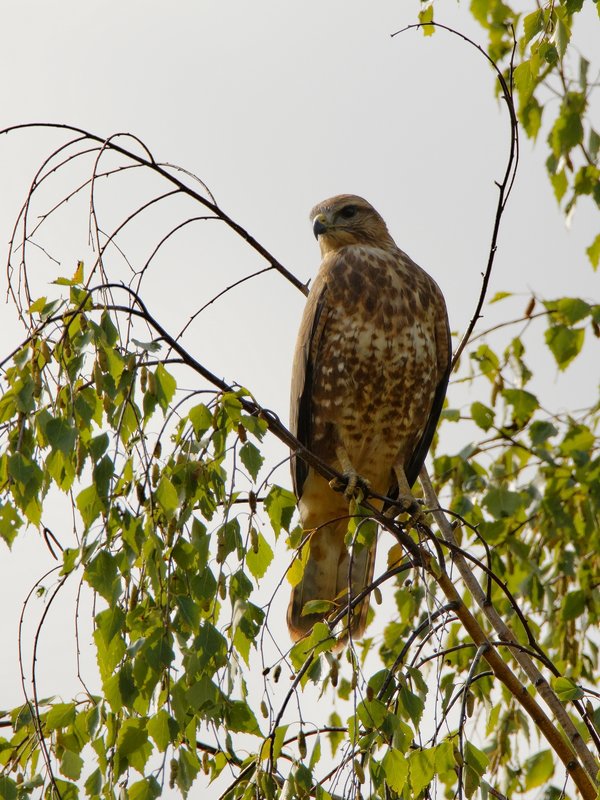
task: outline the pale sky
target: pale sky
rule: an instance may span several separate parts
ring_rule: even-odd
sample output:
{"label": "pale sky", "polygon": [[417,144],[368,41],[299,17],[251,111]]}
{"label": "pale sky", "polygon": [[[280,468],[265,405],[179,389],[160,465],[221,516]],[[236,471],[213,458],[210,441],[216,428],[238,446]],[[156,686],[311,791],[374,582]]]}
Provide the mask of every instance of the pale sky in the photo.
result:
{"label": "pale sky", "polygon": [[[320,259],[307,217],[312,205],[329,196],[344,192],[363,195],[381,212],[399,246],[433,275],[446,295],[452,330],[464,331],[477,299],[492,229],[497,193],[494,181],[502,178],[509,144],[507,115],[494,96],[493,74],[473,48],[442,32],[429,39],[412,30],[392,39],[390,34],[417,20],[419,2],[339,0],[193,2],[163,3],[145,0],[50,3],[39,1],[4,3],[0,15],[4,37],[0,54],[2,126],[33,121],[69,122],[103,136],[129,131],[142,139],[157,159],[181,165],[204,180],[223,208],[304,282],[314,275]],[[530,288],[548,298],[569,294],[598,299],[598,280],[583,253],[598,231],[598,214],[583,201],[567,231],[545,175],[544,134],[536,146],[522,138],[520,172],[503,224],[489,297],[501,289],[524,294],[509,312],[498,306],[487,309],[481,327],[522,312]],[[227,380],[248,385],[260,401],[287,419],[289,371],[304,296],[274,273],[246,285],[213,306],[189,329],[184,342],[195,357]],[[144,297],[151,311],[169,330],[178,330],[191,314],[225,286],[266,264],[216,223],[204,223],[174,240],[148,276]],[[0,662],[0,708],[21,702],[15,647],[20,607],[34,580],[55,563],[32,531],[10,551],[0,542],[0,633],[4,654]],[[18,209],[40,160],[65,139],[59,133],[32,131],[0,138],[0,242],[4,249]],[[89,259],[85,204],[49,225],[42,242],[63,263],[63,274],[72,275],[78,258]],[[592,343],[587,362],[560,381],[547,355],[538,363],[557,407],[589,403],[598,385],[597,345]],[[47,694],[66,690],[73,677],[72,621],[60,620],[71,599],[49,618],[52,632],[45,643]],[[158,233],[184,206],[152,211],[122,242],[133,261],[144,262],[154,247]],[[466,5],[440,3],[437,18],[484,43],[484,33],[472,22]],[[106,230],[117,225],[131,198],[126,191],[102,194]],[[0,306],[5,355],[18,342],[19,332],[10,306]],[[55,276],[50,262],[36,257],[33,280],[41,295]],[[591,59],[594,37],[583,24],[577,31],[580,50]],[[116,278],[125,267],[113,250],[110,262]],[[274,464],[286,454],[276,443],[267,451]],[[456,405],[473,400],[449,389]],[[459,430],[449,447],[469,439]],[[286,468],[277,479],[288,483]]]}

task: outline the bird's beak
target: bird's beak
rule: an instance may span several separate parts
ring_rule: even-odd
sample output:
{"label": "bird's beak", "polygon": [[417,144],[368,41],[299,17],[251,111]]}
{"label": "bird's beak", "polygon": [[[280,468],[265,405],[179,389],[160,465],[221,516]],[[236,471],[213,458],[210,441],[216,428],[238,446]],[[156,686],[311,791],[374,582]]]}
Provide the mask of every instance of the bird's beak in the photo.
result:
{"label": "bird's beak", "polygon": [[316,216],[313,221],[313,230],[316,240],[319,236],[327,231],[327,223],[325,215],[321,213]]}

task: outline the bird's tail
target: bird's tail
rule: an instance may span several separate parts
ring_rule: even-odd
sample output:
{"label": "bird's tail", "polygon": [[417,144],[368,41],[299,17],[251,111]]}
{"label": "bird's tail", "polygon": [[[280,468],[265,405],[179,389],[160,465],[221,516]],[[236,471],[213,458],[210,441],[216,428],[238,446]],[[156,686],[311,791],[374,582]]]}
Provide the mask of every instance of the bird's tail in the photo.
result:
{"label": "bird's tail", "polygon": [[[291,638],[296,641],[309,633],[315,623],[334,616],[348,605],[349,587],[351,598],[356,596],[372,582],[376,550],[376,541],[369,547],[355,548],[351,554],[344,542],[348,527],[348,517],[316,528],[302,548],[309,548],[309,553],[300,582],[293,588],[288,609],[287,620]],[[349,626],[347,615],[341,623],[344,629],[341,640],[348,638],[348,628],[353,637],[361,637],[366,626],[369,603],[368,595],[351,610]],[[323,607],[314,613],[303,613],[304,606],[311,601],[323,601]]]}

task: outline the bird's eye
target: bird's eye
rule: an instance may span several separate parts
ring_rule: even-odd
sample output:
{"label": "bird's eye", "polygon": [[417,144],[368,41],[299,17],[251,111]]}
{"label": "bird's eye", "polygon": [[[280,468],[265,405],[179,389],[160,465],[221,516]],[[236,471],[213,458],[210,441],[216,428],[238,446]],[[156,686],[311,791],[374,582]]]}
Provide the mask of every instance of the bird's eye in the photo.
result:
{"label": "bird's eye", "polygon": [[354,205],[348,205],[343,207],[340,212],[340,216],[346,219],[350,219],[356,215],[357,211],[357,207]]}

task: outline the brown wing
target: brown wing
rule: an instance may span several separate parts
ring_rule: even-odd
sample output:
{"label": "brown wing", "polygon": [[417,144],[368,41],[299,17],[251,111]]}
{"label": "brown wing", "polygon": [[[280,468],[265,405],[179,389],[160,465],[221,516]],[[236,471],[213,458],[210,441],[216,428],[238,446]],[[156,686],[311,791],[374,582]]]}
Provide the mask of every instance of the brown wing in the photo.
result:
{"label": "brown wing", "polygon": [[[305,309],[298,335],[292,370],[290,420],[290,430],[305,447],[312,450],[312,409],[313,367],[318,354],[319,346],[328,317],[327,294],[327,284],[319,274],[313,284]],[[292,478],[294,490],[297,497],[301,497],[303,485],[308,473],[308,467],[301,457],[292,456]]]}

